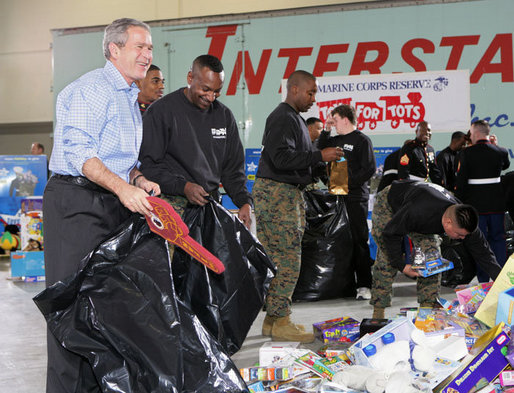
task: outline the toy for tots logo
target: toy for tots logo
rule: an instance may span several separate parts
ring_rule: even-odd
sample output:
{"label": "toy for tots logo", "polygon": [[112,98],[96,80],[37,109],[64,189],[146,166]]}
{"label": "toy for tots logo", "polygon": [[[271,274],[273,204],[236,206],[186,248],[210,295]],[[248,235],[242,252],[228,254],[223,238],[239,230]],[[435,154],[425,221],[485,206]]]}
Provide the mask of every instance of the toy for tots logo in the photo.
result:
{"label": "toy for tots logo", "polygon": [[344,104],[354,106],[357,114],[357,129],[363,129],[367,126],[372,130],[376,128],[379,122],[390,122],[390,126],[394,129],[398,128],[401,123],[408,124],[412,129],[421,121],[423,121],[426,113],[424,104],[422,102],[422,94],[418,92],[411,92],[406,95],[406,101],[400,95],[388,96],[380,96],[378,102],[352,102],[352,98],[347,98],[318,102],[319,116],[322,121],[325,121],[330,112],[337,106]]}

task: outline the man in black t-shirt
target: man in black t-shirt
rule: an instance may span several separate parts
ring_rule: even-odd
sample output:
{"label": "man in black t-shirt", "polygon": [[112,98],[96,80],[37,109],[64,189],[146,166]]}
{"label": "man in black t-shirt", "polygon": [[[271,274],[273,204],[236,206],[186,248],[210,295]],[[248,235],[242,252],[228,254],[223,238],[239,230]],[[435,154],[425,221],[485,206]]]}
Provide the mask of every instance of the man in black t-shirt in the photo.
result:
{"label": "man in black t-shirt", "polygon": [[246,177],[244,171],[244,153],[235,119],[230,109],[218,101],[224,81],[224,73],[222,64],[215,56],[203,55],[195,59],[187,76],[187,87],[181,88],[154,102],[146,111],[143,121],[143,138],[140,155],[142,173],[160,185],[164,199],[168,200],[181,215],[188,203],[204,206],[207,202],[206,196],[219,197],[218,189],[221,182],[234,203],[239,209],[238,216],[246,226],[250,227],[252,198],[246,187]]}
{"label": "man in black t-shirt", "polygon": [[343,149],[344,158],[348,161],[348,195],[344,196],[353,242],[352,266],[356,276],[357,286],[357,292],[356,299],[361,300],[369,300],[371,296],[370,290],[372,282],[371,271],[372,262],[368,243],[369,231],[367,223],[370,180],[376,170],[376,163],[371,140],[356,128],[356,117],[355,109],[349,105],[341,105],[332,110],[331,117],[329,123],[334,123],[338,135],[330,138],[330,132],[326,131],[322,132],[317,145],[321,149],[330,146],[337,146]]}

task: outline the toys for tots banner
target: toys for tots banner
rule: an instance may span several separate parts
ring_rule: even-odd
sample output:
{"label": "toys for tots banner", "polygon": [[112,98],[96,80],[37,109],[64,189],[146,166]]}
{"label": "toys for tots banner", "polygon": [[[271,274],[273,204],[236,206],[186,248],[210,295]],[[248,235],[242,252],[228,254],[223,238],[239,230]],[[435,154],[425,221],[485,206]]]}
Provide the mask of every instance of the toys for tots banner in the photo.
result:
{"label": "toys for tots banner", "polygon": [[[348,104],[355,107],[357,115],[357,128],[371,134],[392,133],[398,134],[405,133],[411,134],[420,121],[425,120],[430,123],[433,132],[468,131],[470,122],[470,87],[468,70],[422,72],[412,73],[360,75],[356,76],[324,77],[317,78],[318,90],[315,103],[308,112],[302,114],[303,118],[318,117],[324,122],[332,109],[341,104]],[[285,79],[282,83],[282,95],[285,100],[286,84]]]}

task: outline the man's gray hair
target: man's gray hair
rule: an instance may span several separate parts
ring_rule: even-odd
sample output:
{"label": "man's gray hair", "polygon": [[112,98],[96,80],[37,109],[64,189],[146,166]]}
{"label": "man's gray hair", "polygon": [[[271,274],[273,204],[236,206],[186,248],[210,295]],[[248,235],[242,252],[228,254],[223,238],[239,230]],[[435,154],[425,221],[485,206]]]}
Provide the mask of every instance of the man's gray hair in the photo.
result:
{"label": "man's gray hair", "polygon": [[115,44],[119,47],[123,47],[126,44],[128,37],[127,31],[129,27],[135,26],[144,28],[149,32],[151,31],[149,25],[141,21],[129,18],[122,18],[114,21],[109,25],[105,28],[104,35],[103,44],[104,56],[108,61],[111,56],[109,45],[111,42]]}

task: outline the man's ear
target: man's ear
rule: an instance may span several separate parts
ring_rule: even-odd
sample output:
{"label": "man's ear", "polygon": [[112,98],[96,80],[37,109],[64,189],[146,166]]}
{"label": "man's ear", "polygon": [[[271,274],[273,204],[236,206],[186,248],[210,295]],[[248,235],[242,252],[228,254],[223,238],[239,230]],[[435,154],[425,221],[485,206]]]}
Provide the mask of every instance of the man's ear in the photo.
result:
{"label": "man's ear", "polygon": [[193,77],[192,71],[188,71],[187,78],[187,84],[190,85],[191,85]]}
{"label": "man's ear", "polygon": [[111,58],[116,59],[118,58],[119,54],[119,49],[117,45],[115,43],[111,42],[110,44],[109,42],[109,49],[111,57]]}

